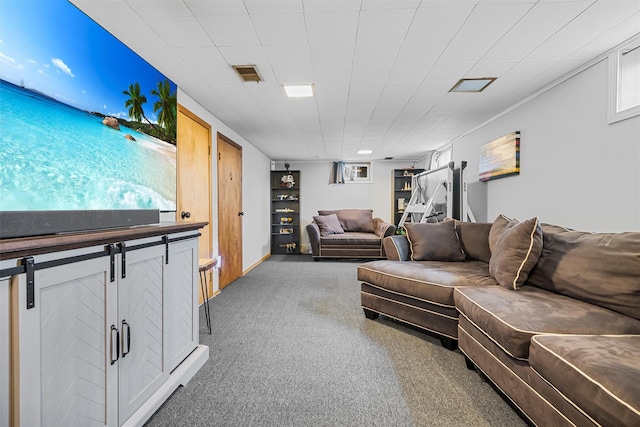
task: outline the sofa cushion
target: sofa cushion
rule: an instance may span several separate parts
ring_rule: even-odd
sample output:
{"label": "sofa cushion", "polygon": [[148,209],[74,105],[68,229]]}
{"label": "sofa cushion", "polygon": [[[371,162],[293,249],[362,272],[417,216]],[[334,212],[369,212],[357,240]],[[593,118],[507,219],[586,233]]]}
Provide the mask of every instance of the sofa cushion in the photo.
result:
{"label": "sofa cushion", "polygon": [[506,288],[515,290],[519,289],[526,280],[531,270],[538,260],[542,249],[542,231],[537,217],[521,222],[515,219],[509,219],[501,214],[492,224],[489,235],[489,243],[491,254],[489,265],[490,273],[500,285]]}
{"label": "sofa cushion", "polygon": [[467,259],[481,261],[489,263],[491,256],[491,252],[489,246],[489,233],[493,223],[480,223],[466,222],[455,220],[456,231],[462,248]]}
{"label": "sofa cushion", "polygon": [[454,307],[453,291],[456,286],[495,286],[496,282],[489,274],[487,264],[478,261],[458,262],[454,263],[442,261],[397,261],[381,260],[365,263],[358,266],[357,275],[358,280],[389,291],[404,295],[409,295],[418,299],[449,307]]}
{"label": "sofa cushion", "polygon": [[571,231],[561,227],[545,224],[542,227],[544,244],[539,261],[531,273],[527,282],[536,286],[585,301],[640,319],[640,232],[610,233],[594,233]]}
{"label": "sofa cushion", "polygon": [[319,215],[313,217],[315,222],[317,223],[320,230],[320,235],[339,234],[343,234],[344,230],[335,214],[325,215],[326,216]]}
{"label": "sofa cushion", "polygon": [[327,215],[336,214],[344,231],[361,232],[365,232],[374,233],[373,211],[369,209],[342,209],[338,210],[318,210],[319,215]]}
{"label": "sofa cushion", "polygon": [[459,312],[506,352],[513,357],[524,360],[528,359],[531,336],[539,334],[590,334],[594,335],[613,334],[640,334],[640,321],[613,311],[571,298],[530,286],[525,286],[516,293],[498,286],[486,288],[459,288],[454,292],[455,303]]}
{"label": "sofa cushion", "polygon": [[411,260],[418,261],[455,261],[459,262],[465,260],[465,256],[463,252],[455,229],[455,221],[447,221],[438,223],[404,223],[411,250]]}
{"label": "sofa cushion", "polygon": [[333,234],[321,236],[321,244],[326,245],[365,246],[381,247],[381,238],[372,233],[352,232],[345,232],[342,234]]}
{"label": "sofa cushion", "polygon": [[640,367],[637,356],[640,352],[640,335],[616,336],[548,335],[532,337],[529,361],[532,369],[578,407],[583,409],[597,424],[602,426],[613,425],[636,426],[640,425]]}

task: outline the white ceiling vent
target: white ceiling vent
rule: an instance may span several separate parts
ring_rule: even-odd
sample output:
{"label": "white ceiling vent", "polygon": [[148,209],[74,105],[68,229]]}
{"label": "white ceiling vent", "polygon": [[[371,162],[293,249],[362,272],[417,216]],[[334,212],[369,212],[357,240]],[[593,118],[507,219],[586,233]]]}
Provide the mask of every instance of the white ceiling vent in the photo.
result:
{"label": "white ceiling vent", "polygon": [[246,82],[258,82],[263,81],[255,65],[232,65],[232,67],[236,72],[241,79]]}

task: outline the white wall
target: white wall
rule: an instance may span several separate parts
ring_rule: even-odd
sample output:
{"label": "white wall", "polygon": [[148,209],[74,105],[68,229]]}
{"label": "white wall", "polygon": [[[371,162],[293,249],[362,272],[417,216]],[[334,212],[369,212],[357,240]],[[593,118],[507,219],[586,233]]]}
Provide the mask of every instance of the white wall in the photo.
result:
{"label": "white wall", "polygon": [[487,219],[492,222],[499,213],[523,219],[539,215],[542,221],[581,230],[598,231],[640,231],[640,116],[609,125],[607,123],[607,99],[608,69],[607,60],[603,60],[453,143],[453,161],[468,160],[468,182],[478,180],[478,150],[481,145],[514,131],[521,131],[521,175],[495,180],[482,185],[487,185]]}
{"label": "white wall", "polygon": [[[243,253],[243,271],[245,271],[270,253],[270,199],[269,180],[264,178],[269,176],[270,164],[269,158],[228,127],[196,102],[183,91],[178,89],[178,102],[183,106],[212,126],[212,153],[217,147],[217,132],[221,133],[242,147],[242,167],[243,171],[242,184],[242,201],[244,214],[243,221],[243,237],[242,241]],[[218,225],[217,220],[218,204],[217,181],[217,155],[212,155],[211,173],[212,177],[212,248],[214,255],[218,253]],[[217,275],[214,274],[214,291],[218,288]]]}
{"label": "white wall", "polygon": [[[309,248],[309,239],[305,227],[313,220],[313,216],[318,214],[318,210],[327,210],[349,208],[373,209],[373,217],[379,217],[389,222],[393,222],[392,211],[392,170],[410,166],[416,162],[410,161],[379,160],[372,162],[373,183],[343,184],[329,184],[332,161],[304,162],[290,162],[290,170],[301,170],[300,220],[301,224],[301,249],[307,252]],[[284,169],[282,163],[278,162],[275,167],[279,170]]]}

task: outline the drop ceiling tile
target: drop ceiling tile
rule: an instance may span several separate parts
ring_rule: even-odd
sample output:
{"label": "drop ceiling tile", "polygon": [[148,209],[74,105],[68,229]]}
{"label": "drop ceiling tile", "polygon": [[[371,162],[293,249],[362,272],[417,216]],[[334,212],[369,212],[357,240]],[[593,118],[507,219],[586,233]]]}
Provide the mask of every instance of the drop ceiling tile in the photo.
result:
{"label": "drop ceiling tile", "polygon": [[194,17],[175,17],[173,18],[153,18],[147,19],[147,22],[156,33],[165,40],[168,45],[172,47],[197,47],[212,46],[213,44],[206,33]]}
{"label": "drop ceiling tile", "polygon": [[370,98],[371,97],[379,97],[384,89],[385,85],[384,83],[362,83],[353,81],[351,84],[349,90],[349,99],[356,99],[362,97]]}
{"label": "drop ceiling tile", "polygon": [[348,84],[340,85],[322,85],[318,84],[316,92],[318,103],[318,105],[334,104],[334,106],[338,107],[346,104],[348,96]]}
{"label": "drop ceiling tile", "polygon": [[418,7],[420,3],[420,0],[362,0],[362,10],[375,10],[414,9]]}
{"label": "drop ceiling tile", "polygon": [[357,40],[358,44],[368,42],[384,43],[395,42],[400,42],[405,38],[407,31],[415,13],[414,9],[397,9],[395,10],[372,10],[360,12],[360,17],[357,32]]}
{"label": "drop ceiling tile", "polygon": [[270,67],[269,62],[264,49],[260,46],[245,46],[241,47],[220,47],[219,50],[229,65],[244,65],[253,64],[259,66],[259,71],[263,77]]}
{"label": "drop ceiling tile", "polygon": [[407,99],[416,93],[417,89],[421,86],[421,82],[401,81],[403,82],[388,82],[385,86],[381,98],[392,99],[394,98]]}
{"label": "drop ceiling tile", "polygon": [[319,85],[341,85],[345,86],[349,84],[351,77],[351,67],[342,67],[333,66],[329,67],[313,67],[313,81]]}
{"label": "drop ceiling tile", "polygon": [[417,11],[406,36],[406,40],[413,40],[430,41],[434,39],[449,39],[456,35],[463,24],[474,8],[474,4],[470,3],[448,2],[441,4],[434,4],[433,7],[420,8]]}
{"label": "drop ceiling tile", "polygon": [[464,77],[470,78],[491,77],[500,77],[506,73],[510,69],[514,67],[519,61],[485,61],[483,60],[472,67]]}
{"label": "drop ceiling tile", "polygon": [[217,47],[232,46],[257,46],[261,44],[249,16],[245,15],[232,15],[230,16],[207,16],[199,17],[198,20],[213,42]]}
{"label": "drop ceiling tile", "polygon": [[[171,80],[180,86],[186,86],[183,84],[181,85],[180,82],[189,81],[190,88],[194,88],[200,85],[206,85],[190,66],[172,50],[150,48],[138,49],[137,55],[139,55],[153,66],[158,69]],[[170,66],[167,66],[165,62],[167,58],[171,58]],[[195,93],[192,90],[191,94]]]}
{"label": "drop ceiling tile", "polygon": [[456,78],[458,79],[452,79],[450,76],[449,78],[437,80],[430,79],[424,80],[416,92],[415,96],[442,96],[446,95],[451,88],[461,77]]}
{"label": "drop ceiling tile", "polygon": [[480,4],[476,6],[456,36],[469,38],[478,37],[501,36],[511,29],[518,21],[523,16],[530,10],[533,4],[523,3],[509,3],[507,4]]}
{"label": "drop ceiling tile", "polygon": [[468,71],[476,64],[473,62],[437,62],[429,73],[427,77],[428,80],[448,80],[452,82],[451,86],[456,83],[459,79],[468,74]]}
{"label": "drop ceiling tile", "polygon": [[69,0],[73,4],[94,20],[100,23],[104,19],[112,20],[116,17],[125,18],[130,18],[139,17],[137,12],[123,0],[117,1],[108,1],[82,0]]}
{"label": "drop ceiling tile", "polygon": [[432,63],[424,63],[422,64],[396,64],[392,69],[388,79],[391,82],[422,82],[430,71],[434,64]]}
{"label": "drop ceiling tile", "polygon": [[436,62],[442,54],[449,43],[449,39],[433,39],[428,41],[422,40],[406,40],[402,43],[395,62],[401,64]]}
{"label": "drop ceiling tile", "polygon": [[130,48],[135,51],[140,48],[168,48],[166,42],[145,22],[139,17],[133,18],[105,19],[101,25],[109,28],[112,35]]}
{"label": "drop ceiling tile", "polygon": [[552,60],[529,60],[527,59],[519,63],[503,75],[502,79],[511,79],[534,78],[554,65],[558,61]]}
{"label": "drop ceiling tile", "polygon": [[281,84],[298,84],[313,83],[313,74],[308,47],[305,45],[288,46],[280,45],[274,46],[265,46],[264,48],[274,73]]}
{"label": "drop ceiling tile", "polygon": [[387,65],[354,65],[352,71],[352,82],[363,84],[370,83],[382,83],[386,82],[393,66],[389,64]]}
{"label": "drop ceiling tile", "polygon": [[271,0],[267,1],[261,0],[243,0],[246,7],[250,14],[254,15],[265,14],[302,14],[303,10],[302,0]]}
{"label": "drop ceiling tile", "polygon": [[247,15],[248,13],[242,1],[234,0],[217,0],[213,1],[209,0],[184,0],[187,6],[195,16],[227,15]]}
{"label": "drop ceiling tile", "polygon": [[534,5],[522,19],[518,21],[510,32],[508,36],[531,36],[540,37],[544,40],[559,30],[594,3],[593,0],[575,0],[577,1],[549,2],[539,2]]}
{"label": "drop ceiling tile", "polygon": [[356,11],[346,11],[348,12],[330,13],[320,13],[306,14],[305,19],[307,34],[309,43],[338,43],[351,44],[355,43],[356,36],[358,25],[359,13]]}
{"label": "drop ceiling tile", "polygon": [[360,0],[303,0],[304,13],[309,14],[321,12],[327,12],[332,13],[340,11],[356,11],[360,10],[361,2]]}
{"label": "drop ceiling tile", "polygon": [[154,0],[153,2],[146,0],[127,0],[127,2],[131,8],[135,10],[140,16],[145,16],[145,18],[167,18],[193,16],[190,10],[183,1],[165,0]]}
{"label": "drop ceiling tile", "polygon": [[357,42],[355,49],[353,63],[354,65],[370,65],[374,66],[378,65],[393,64],[398,54],[400,43],[361,43]]}
{"label": "drop ceiling tile", "polygon": [[477,61],[485,55],[492,46],[496,43],[497,39],[496,37],[487,37],[459,38],[457,37],[452,39],[438,60],[445,62],[461,62],[466,61],[473,62]]}
{"label": "drop ceiling tile", "polygon": [[521,60],[534,50],[544,42],[545,36],[515,36],[511,37],[506,37],[497,42],[482,58],[482,61],[498,61]]}
{"label": "drop ceiling tile", "polygon": [[288,44],[307,44],[307,38],[304,15],[300,14],[278,14],[276,15],[252,15],[251,18],[255,29],[261,42],[264,46]]}
{"label": "drop ceiling tile", "polygon": [[602,1],[596,2],[590,7],[568,24],[563,30],[575,34],[601,34],[609,30],[632,15],[640,11],[640,1],[636,0],[612,0],[610,1]]}
{"label": "drop ceiling tile", "polygon": [[229,84],[233,84],[239,81],[239,79],[231,67],[226,62],[216,47],[197,47],[195,48],[176,48],[177,54],[187,63],[210,85]]}
{"label": "drop ceiling tile", "polygon": [[341,67],[351,67],[355,48],[353,43],[347,43],[313,43],[309,45],[311,60],[314,67],[336,66]]}
{"label": "drop ceiling tile", "polygon": [[574,53],[591,41],[582,36],[578,37],[575,34],[564,31],[560,31],[545,41],[526,57],[527,60],[560,60]]}

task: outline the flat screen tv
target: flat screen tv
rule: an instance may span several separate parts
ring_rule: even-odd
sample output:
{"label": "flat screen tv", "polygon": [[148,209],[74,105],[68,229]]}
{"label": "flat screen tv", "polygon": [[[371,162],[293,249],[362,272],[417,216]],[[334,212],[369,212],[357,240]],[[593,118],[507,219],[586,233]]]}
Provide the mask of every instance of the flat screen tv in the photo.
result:
{"label": "flat screen tv", "polygon": [[[99,211],[105,214],[136,210],[171,211],[176,209],[176,127],[177,89],[174,83],[66,0],[27,1],[1,0],[0,5],[0,118],[2,125],[0,136],[0,212],[8,213],[24,212],[27,218],[31,212],[46,216],[47,212]],[[8,233],[0,215],[0,238]]]}

